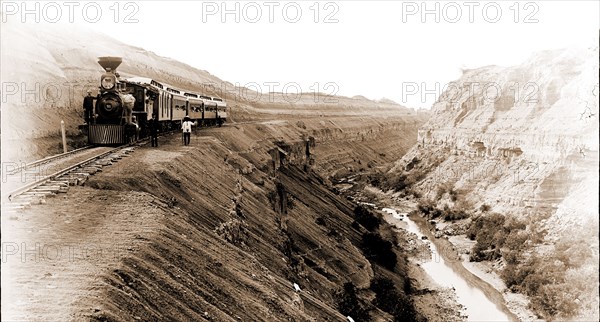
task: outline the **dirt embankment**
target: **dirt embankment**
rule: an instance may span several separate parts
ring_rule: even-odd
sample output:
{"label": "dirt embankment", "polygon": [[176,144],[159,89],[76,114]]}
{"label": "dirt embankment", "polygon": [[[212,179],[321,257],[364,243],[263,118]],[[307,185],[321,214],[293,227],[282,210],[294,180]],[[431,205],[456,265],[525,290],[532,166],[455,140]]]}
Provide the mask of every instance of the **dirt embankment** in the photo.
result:
{"label": "dirt embankment", "polygon": [[[3,315],[7,318],[26,320],[151,320],[280,321],[339,320],[344,318],[337,312],[338,292],[344,283],[350,282],[358,288],[367,288],[376,273],[384,270],[369,262],[358,247],[364,228],[352,226],[353,204],[335,195],[313,168],[326,175],[366,160],[349,160],[364,153],[375,164],[384,164],[387,157],[403,153],[403,147],[416,137],[417,124],[393,119],[378,121],[347,117],[327,120],[339,125],[330,135],[322,119],[307,120],[302,125],[272,122],[237,124],[197,132],[189,147],[181,146],[179,137],[161,138],[159,148],[141,147],[133,154],[92,177],[84,187],[73,187],[67,194],[48,199],[47,205],[35,206],[19,215],[3,219],[3,242],[10,242],[11,252],[4,252],[3,279],[10,282],[3,289]],[[403,130],[407,142],[374,144],[389,139],[394,130]],[[387,319],[390,315],[373,306],[373,319]],[[376,153],[378,147],[392,147],[384,157]],[[312,136],[314,144],[307,151],[300,148]],[[363,289],[360,298],[372,298],[375,294]],[[293,282],[302,289],[294,292]]]}

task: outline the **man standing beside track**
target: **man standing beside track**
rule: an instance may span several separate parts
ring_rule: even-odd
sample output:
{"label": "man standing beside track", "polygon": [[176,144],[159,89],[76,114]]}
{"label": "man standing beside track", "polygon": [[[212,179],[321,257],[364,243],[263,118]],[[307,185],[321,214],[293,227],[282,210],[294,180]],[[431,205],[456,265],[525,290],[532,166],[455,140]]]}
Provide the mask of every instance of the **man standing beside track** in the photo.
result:
{"label": "man standing beside track", "polygon": [[185,116],[182,125],[183,137],[184,141],[184,145],[189,145],[190,141],[191,131],[193,124],[188,116]]}
{"label": "man standing beside track", "polygon": [[158,147],[158,131],[159,125],[155,115],[154,117],[154,114],[151,120],[150,119],[150,124],[151,146],[154,147]]}
{"label": "man standing beside track", "polygon": [[91,95],[92,91],[88,89],[87,94],[86,98],[85,96],[83,101],[84,115],[85,122],[88,124],[91,124],[93,118],[94,104],[94,100],[98,98]]}

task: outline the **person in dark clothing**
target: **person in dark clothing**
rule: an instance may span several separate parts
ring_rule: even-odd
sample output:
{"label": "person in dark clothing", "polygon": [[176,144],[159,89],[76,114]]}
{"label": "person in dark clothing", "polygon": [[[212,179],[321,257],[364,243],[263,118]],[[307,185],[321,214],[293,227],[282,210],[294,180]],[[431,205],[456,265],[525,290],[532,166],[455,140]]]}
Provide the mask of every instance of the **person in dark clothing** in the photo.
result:
{"label": "person in dark clothing", "polygon": [[158,134],[159,124],[157,119],[156,118],[154,115],[150,121],[149,127],[150,125],[151,145],[153,147],[158,147]]}
{"label": "person in dark clothing", "polygon": [[84,118],[86,123],[89,124],[92,122],[93,118],[94,104],[94,100],[98,98],[91,95],[91,90],[87,90],[87,95],[88,96],[84,97],[83,103],[84,113]]}
{"label": "person in dark clothing", "polygon": [[131,143],[135,142],[136,138],[136,124],[134,123],[127,123],[129,124],[125,124],[125,143]]}

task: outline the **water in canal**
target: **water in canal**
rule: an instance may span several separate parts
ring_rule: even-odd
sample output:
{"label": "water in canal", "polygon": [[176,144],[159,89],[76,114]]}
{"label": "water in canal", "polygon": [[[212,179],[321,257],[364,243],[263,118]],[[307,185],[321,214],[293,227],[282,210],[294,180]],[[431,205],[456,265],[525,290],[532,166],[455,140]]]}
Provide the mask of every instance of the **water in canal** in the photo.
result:
{"label": "water in canal", "polygon": [[[501,310],[485,295],[481,289],[471,284],[460,275],[453,270],[439,254],[438,250],[435,244],[428,240],[423,240],[428,244],[432,254],[432,260],[421,264],[421,266],[428,275],[438,284],[444,287],[454,288],[457,297],[457,301],[465,307],[465,314],[468,315],[468,321],[510,321],[511,319]],[[420,240],[424,236],[417,224],[406,216],[400,214],[394,209],[384,207],[383,211],[387,212],[397,219],[407,223],[407,230],[417,235]]]}

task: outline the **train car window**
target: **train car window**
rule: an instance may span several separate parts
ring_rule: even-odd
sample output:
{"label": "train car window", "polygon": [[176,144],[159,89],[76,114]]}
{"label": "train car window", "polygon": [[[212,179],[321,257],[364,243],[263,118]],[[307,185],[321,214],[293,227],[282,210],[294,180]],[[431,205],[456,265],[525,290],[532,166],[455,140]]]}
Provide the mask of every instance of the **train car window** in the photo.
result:
{"label": "train car window", "polygon": [[164,117],[168,117],[168,96],[166,92],[165,92],[163,96],[163,111]]}
{"label": "train car window", "polygon": [[144,90],[140,88],[137,88],[136,93],[136,101],[139,110],[145,110],[145,99]]}
{"label": "train car window", "polygon": [[173,104],[173,98],[172,94],[168,94],[169,99],[168,100],[167,116],[169,119],[171,115],[171,111]]}

